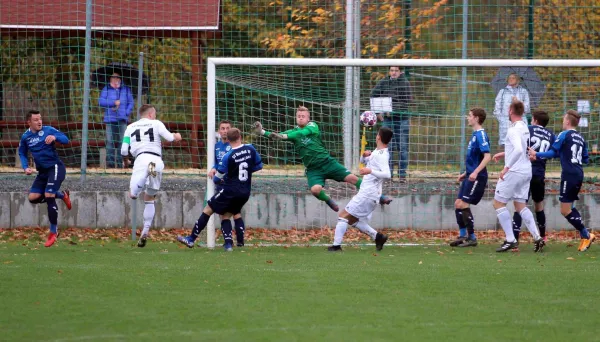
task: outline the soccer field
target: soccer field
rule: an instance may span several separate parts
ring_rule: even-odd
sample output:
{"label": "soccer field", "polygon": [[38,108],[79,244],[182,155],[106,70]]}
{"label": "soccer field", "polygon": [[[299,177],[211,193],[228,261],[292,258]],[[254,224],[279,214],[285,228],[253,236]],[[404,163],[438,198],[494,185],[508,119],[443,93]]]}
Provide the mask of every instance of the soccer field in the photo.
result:
{"label": "soccer field", "polygon": [[598,317],[595,297],[600,279],[598,260],[600,250],[595,245],[586,253],[578,253],[575,246],[551,243],[544,254],[533,254],[530,244],[522,244],[520,253],[493,253],[496,244],[485,244],[473,249],[454,250],[445,246],[387,247],[379,254],[372,246],[346,247],[344,253],[329,253],[320,247],[245,247],[228,254],[222,250],[186,249],[172,243],[151,243],[144,249],[134,248],[130,242],[95,242],[73,245],[62,243],[50,249],[10,242],[0,243],[1,295],[0,329],[4,340],[15,341],[217,340],[306,341],[476,341],[537,340],[541,341],[598,340],[600,336],[594,328]]}

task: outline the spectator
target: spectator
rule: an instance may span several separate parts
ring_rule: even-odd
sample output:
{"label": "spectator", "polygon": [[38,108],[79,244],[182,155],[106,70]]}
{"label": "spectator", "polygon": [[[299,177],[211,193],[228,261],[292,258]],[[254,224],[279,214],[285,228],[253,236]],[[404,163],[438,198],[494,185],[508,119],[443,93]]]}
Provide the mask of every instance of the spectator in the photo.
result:
{"label": "spectator", "polygon": [[[520,77],[515,73],[511,73],[507,78],[507,86],[498,92],[495,101],[495,105],[493,113],[499,123],[499,145],[503,147],[510,121],[509,120],[509,108],[514,99],[523,102],[526,115],[530,113],[530,102],[529,93],[527,89],[519,85]],[[527,122],[526,116],[523,114],[523,121]]]}
{"label": "spectator", "polygon": [[392,112],[388,112],[383,114],[378,114],[378,119],[383,122],[383,126],[389,127],[393,132],[393,136],[389,145],[390,163],[390,169],[393,178],[394,163],[398,160],[398,175],[401,182],[406,181],[408,162],[409,133],[410,125],[408,107],[412,99],[412,93],[410,84],[403,71],[403,67],[394,66],[389,67],[389,76],[379,81],[370,94],[370,98],[391,98],[392,108]]}
{"label": "spectator", "polygon": [[133,97],[131,89],[122,83],[120,75],[114,72],[110,78],[110,83],[102,89],[98,102],[100,107],[105,108],[104,117],[104,122],[106,125],[106,149],[107,157],[106,163],[108,168],[114,168],[122,165],[122,158],[120,152],[122,139],[129,120],[130,115],[133,109],[134,105]]}

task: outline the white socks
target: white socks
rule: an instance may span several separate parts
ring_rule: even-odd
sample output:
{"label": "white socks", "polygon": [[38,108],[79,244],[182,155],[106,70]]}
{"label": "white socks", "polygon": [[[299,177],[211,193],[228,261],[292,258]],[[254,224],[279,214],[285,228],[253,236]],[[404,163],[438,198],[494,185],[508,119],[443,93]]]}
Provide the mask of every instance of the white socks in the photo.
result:
{"label": "white socks", "polygon": [[145,201],[145,206],[143,214],[143,218],[144,222],[142,234],[143,235],[149,234],[148,233],[151,225],[155,214],[155,208],[154,201]]}
{"label": "white socks", "polygon": [[539,229],[538,228],[535,221],[532,213],[529,208],[526,207],[519,212],[521,216],[523,221],[527,227],[531,235],[533,236],[534,240],[536,240],[540,239]]}
{"label": "white socks", "polygon": [[355,227],[359,229],[362,232],[370,236],[372,238],[371,239],[375,240],[377,233],[378,232],[371,227],[366,222],[358,221],[355,225]]}
{"label": "white socks", "polygon": [[501,226],[505,233],[506,237],[506,241],[511,242],[515,242],[516,240],[513,232],[512,221],[511,215],[506,207],[503,207],[496,210],[498,219]]}
{"label": "white socks", "polygon": [[333,244],[335,246],[340,246],[342,243],[343,237],[347,229],[348,225],[348,220],[347,220],[343,218],[338,218],[338,223],[337,221],[335,232]]}

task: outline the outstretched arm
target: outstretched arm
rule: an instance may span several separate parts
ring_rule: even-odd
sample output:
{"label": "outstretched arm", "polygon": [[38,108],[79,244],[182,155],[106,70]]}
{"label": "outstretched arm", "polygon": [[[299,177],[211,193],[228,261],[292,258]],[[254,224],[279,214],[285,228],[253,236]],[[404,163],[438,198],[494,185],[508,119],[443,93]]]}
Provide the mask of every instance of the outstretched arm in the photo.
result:
{"label": "outstretched arm", "polygon": [[27,157],[28,150],[28,146],[26,141],[22,138],[19,144],[18,151],[22,167],[24,170],[28,168],[28,155]]}

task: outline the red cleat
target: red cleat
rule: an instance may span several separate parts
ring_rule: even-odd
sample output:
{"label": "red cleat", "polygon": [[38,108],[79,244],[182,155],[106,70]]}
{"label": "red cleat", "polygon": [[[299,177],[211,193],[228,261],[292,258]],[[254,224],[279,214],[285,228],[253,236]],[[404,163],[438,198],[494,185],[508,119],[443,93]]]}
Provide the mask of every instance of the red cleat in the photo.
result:
{"label": "red cleat", "polygon": [[50,247],[56,242],[58,235],[57,233],[50,233],[47,240],[44,245],[46,247]]}
{"label": "red cleat", "polygon": [[72,206],[70,198],[70,191],[68,190],[64,190],[63,193],[64,196],[63,199],[62,199],[66,206],[68,210],[71,210]]}

